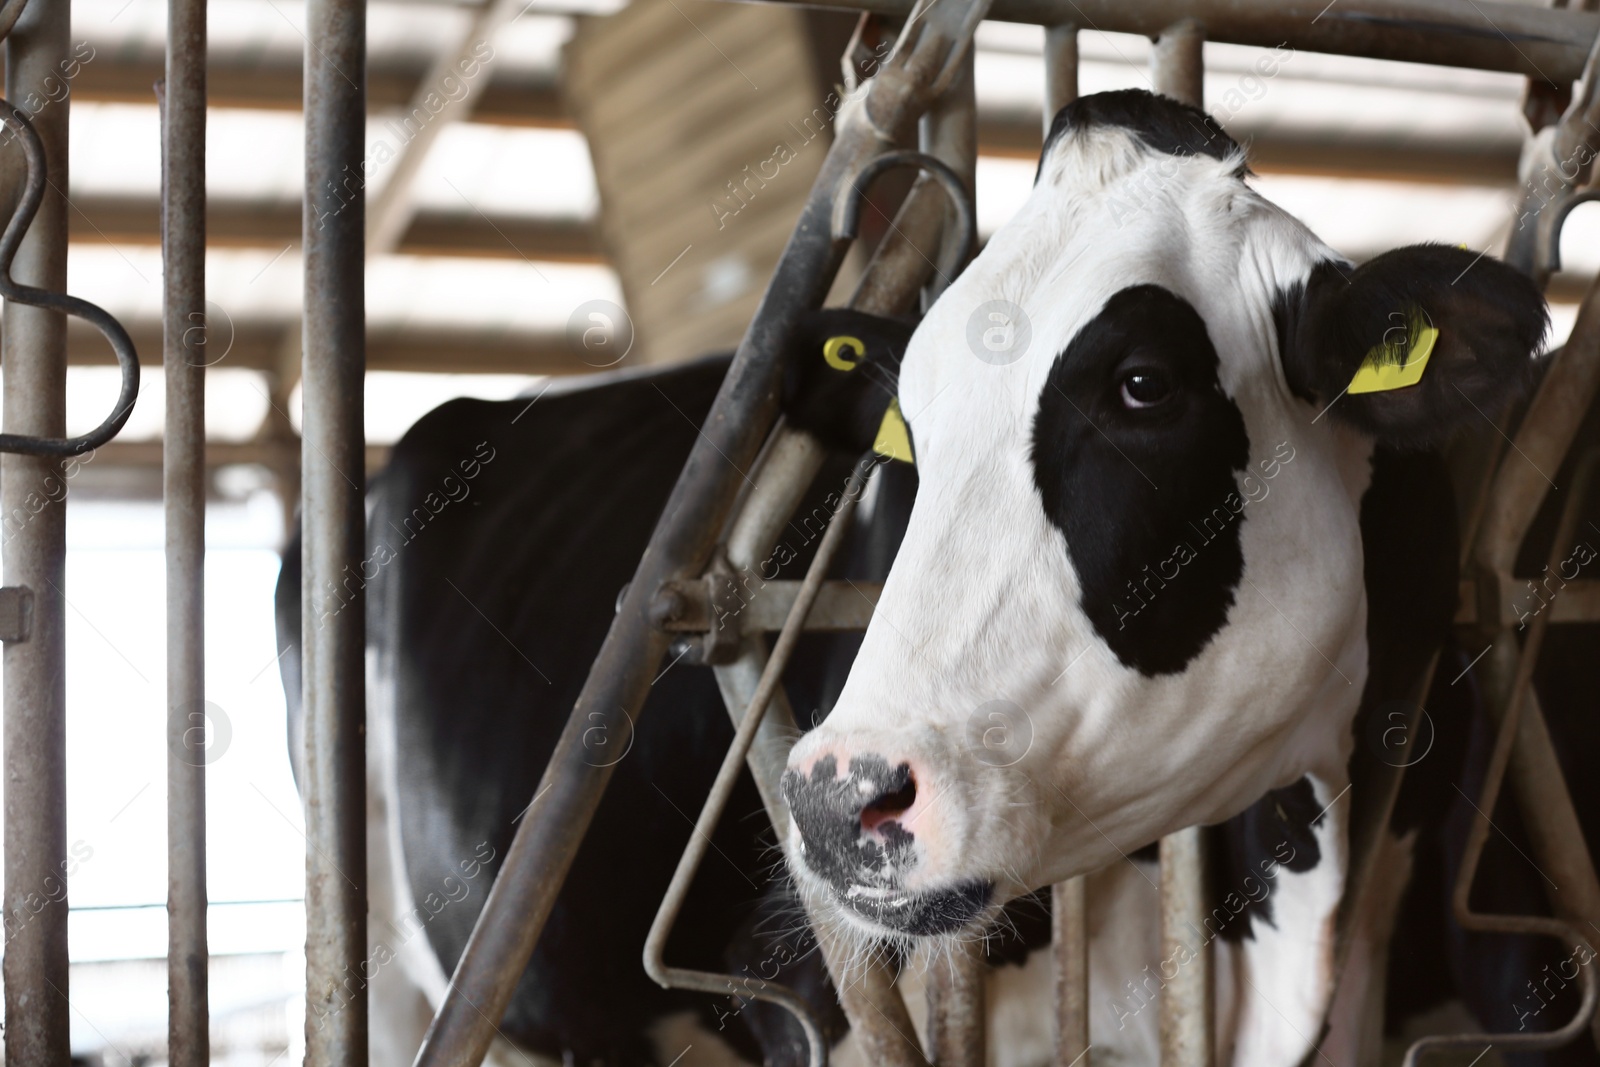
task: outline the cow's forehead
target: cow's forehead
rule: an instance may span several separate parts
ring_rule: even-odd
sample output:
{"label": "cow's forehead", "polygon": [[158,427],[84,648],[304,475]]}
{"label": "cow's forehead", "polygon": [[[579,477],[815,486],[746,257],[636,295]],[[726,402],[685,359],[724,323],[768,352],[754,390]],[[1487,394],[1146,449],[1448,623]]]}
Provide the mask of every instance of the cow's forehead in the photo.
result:
{"label": "cow's forehead", "polygon": [[1139,130],[1117,125],[1088,126],[1053,135],[1029,199],[931,310],[907,353],[902,379],[902,405],[914,421],[924,409],[935,424],[933,400],[948,393],[962,398],[960,418],[980,417],[985,405],[999,405],[1016,416],[1031,417],[1051,366],[1081,327],[1098,314],[1117,293],[1136,286],[1159,286],[1191,305],[1204,323],[1220,353],[1219,380],[1229,394],[1254,385],[1288,398],[1274,344],[1273,303],[1333,252],[1297,221],[1246,185],[1241,155],[1230,140],[1215,154],[1175,154],[1154,147]]}

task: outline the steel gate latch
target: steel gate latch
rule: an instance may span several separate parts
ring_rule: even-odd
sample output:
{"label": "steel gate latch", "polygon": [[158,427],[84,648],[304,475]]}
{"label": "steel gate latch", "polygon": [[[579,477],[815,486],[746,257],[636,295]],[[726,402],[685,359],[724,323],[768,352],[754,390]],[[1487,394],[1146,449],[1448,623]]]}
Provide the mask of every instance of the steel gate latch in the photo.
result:
{"label": "steel gate latch", "polygon": [[27,586],[0,586],[0,642],[24,642],[30,639],[33,614],[33,591]]}

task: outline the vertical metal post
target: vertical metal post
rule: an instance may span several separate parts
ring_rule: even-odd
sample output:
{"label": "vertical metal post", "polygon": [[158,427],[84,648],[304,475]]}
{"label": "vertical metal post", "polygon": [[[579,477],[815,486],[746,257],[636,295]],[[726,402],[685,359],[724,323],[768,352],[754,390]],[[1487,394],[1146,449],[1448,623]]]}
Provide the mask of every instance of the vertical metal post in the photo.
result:
{"label": "vertical metal post", "polygon": [[367,1064],[365,735],[364,668],[364,602],[359,575],[365,540],[363,383],[365,363],[364,332],[365,194],[364,182],[366,14],[364,0],[308,0],[305,61],[306,189],[304,205],[303,448],[303,623],[305,738],[303,791],[307,834],[306,1063],[312,1067],[363,1067]]}
{"label": "vertical metal post", "polygon": [[928,1060],[935,1067],[983,1067],[986,1061],[987,1033],[985,940],[978,938],[923,952],[928,964],[926,995]]}
{"label": "vertical metal post", "polygon": [[[937,1067],[983,1067],[987,1045],[985,988],[986,966],[981,942],[924,954],[928,970],[926,990],[928,1059]],[[975,48],[969,44],[960,60],[959,71],[947,89],[919,121],[920,149],[948,164],[961,179],[970,198],[975,196],[977,125],[975,90]],[[931,304],[953,279],[935,274],[924,289],[924,306]],[[954,208],[946,204],[942,244],[962,239],[952,223]]]}
{"label": "vertical metal post", "polygon": [[1045,27],[1044,61],[1045,65],[1045,106],[1043,110],[1043,136],[1048,137],[1055,115],[1078,96],[1078,74],[1079,58],[1077,26],[1069,24]]}
{"label": "vertical metal post", "polygon": [[[1203,896],[1205,861],[1201,828],[1192,827],[1164,837],[1160,844],[1161,876],[1161,914],[1163,979],[1167,968],[1176,967],[1176,976],[1166,983],[1161,995],[1159,1023],[1162,1067],[1211,1067],[1214,1057],[1211,952],[1199,934],[1204,922]],[[1154,91],[1197,107],[1203,107],[1203,27],[1195,20],[1187,17],[1166,28],[1156,40],[1150,59]]]}
{"label": "vertical metal post", "polygon": [[1151,72],[1155,92],[1198,107],[1204,107],[1203,80],[1203,47],[1205,35],[1203,26],[1196,19],[1184,18],[1165,28],[1155,42],[1151,58]]}
{"label": "vertical metal post", "polygon": [[[32,590],[32,631],[26,640],[6,642],[4,650],[4,926],[5,1062],[12,1067],[53,1067],[67,1062],[70,1054],[68,986],[64,676],[65,521],[60,460],[9,454],[0,457],[0,515],[29,516],[25,522],[5,525],[2,554],[6,584]],[[65,428],[66,322],[63,313],[8,302],[3,311],[4,421],[7,431],[61,437]],[[64,292],[67,266],[68,99],[46,105],[33,119],[45,151],[49,180],[38,212],[15,258],[12,275],[18,282]],[[44,83],[56,86],[69,49],[69,0],[33,0],[7,39],[6,96],[11,101],[50,99]],[[21,175],[21,152],[14,144],[3,152],[11,175]],[[29,499],[55,501],[31,515]]]}
{"label": "vertical metal post", "polygon": [[[959,63],[959,70],[947,89],[919,120],[919,145],[921,150],[945,162],[961,178],[969,197],[975,197],[975,184],[977,145],[977,114],[975,92],[975,48],[969,44]],[[924,307],[930,304],[954,279],[941,277],[936,273],[924,289]],[[962,238],[953,223],[955,209],[946,203],[942,247]]]}
{"label": "vertical metal post", "polygon": [[[1162,977],[1166,983],[1160,995],[1159,1022],[1162,1067],[1213,1067],[1214,1055],[1211,951],[1201,935],[1205,916],[1203,889],[1205,862],[1201,827],[1196,826],[1168,835],[1160,841],[1161,895]],[[1166,979],[1167,969],[1175,970],[1174,978]]]}
{"label": "vertical metal post", "polygon": [[1057,1041],[1055,1063],[1058,1067],[1089,1067],[1089,991],[1087,913],[1087,876],[1080,876],[1052,886],[1052,916],[1057,1022]]}
{"label": "vertical metal post", "polygon": [[[1052,890],[1052,922],[1057,1024],[1056,1064],[1060,1067],[1089,1067],[1087,890],[1085,875],[1055,885]],[[1045,105],[1043,111],[1043,137],[1048,138],[1056,113],[1078,97],[1078,33],[1076,25],[1064,24],[1045,27]]]}
{"label": "vertical metal post", "polygon": [[206,744],[204,612],[205,506],[205,263],[206,11],[204,0],[168,0],[168,45],[162,104],[162,242],[165,291],[163,360],[166,395],[163,464],[166,552],[168,749],[167,784],[169,1060],[173,1067],[204,1067],[209,1062],[206,843]]}

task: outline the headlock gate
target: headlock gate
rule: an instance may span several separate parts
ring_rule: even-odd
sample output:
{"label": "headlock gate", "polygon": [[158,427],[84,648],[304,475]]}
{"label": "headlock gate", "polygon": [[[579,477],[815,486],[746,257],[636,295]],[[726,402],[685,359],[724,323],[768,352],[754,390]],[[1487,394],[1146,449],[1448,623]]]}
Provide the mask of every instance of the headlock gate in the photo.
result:
{"label": "headlock gate", "polygon": [[[837,136],[563,733],[417,1058],[418,1067],[475,1067],[483,1059],[611,773],[585,759],[585,730],[628,730],[673,636],[697,632],[738,730],[644,949],[644,967],[660,984],[721,994],[728,977],[673,968],[662,956],[666,938],[741,764],[748,764],[781,841],[789,821],[778,782],[797,728],[778,680],[802,629],[864,626],[866,619],[823,580],[868,472],[859,466],[804,581],[767,589],[787,610],[736,633],[686,623],[686,606],[716,581],[760,565],[822,464],[822,446],[778,418],[784,344],[803,312],[820,306],[855,235],[861,193],[886,168],[913,167],[918,177],[849,302],[860,311],[898,315],[935,296],[973,252],[976,136],[972,36],[985,17],[1046,27],[1046,121],[1076,94],[1079,29],[1143,34],[1156,40],[1151,80],[1161,93],[1201,105],[1204,40],[1516,72],[1539,86],[1583,80],[1562,121],[1526,147],[1524,205],[1508,259],[1544,284],[1558,264],[1560,226],[1575,205],[1600,196],[1588,183],[1600,140],[1600,13],[1576,7],[1538,8],[1480,0],[831,0],[898,34],[897,47],[838,122]],[[1529,827],[1537,862],[1556,874],[1552,918],[1478,914],[1468,897],[1490,827],[1487,814],[1476,820],[1452,899],[1464,928],[1545,935],[1587,949],[1581,927],[1600,923],[1600,890],[1530,679],[1549,625],[1600,620],[1600,583],[1573,581],[1559,611],[1540,613],[1519,645],[1512,563],[1548,488],[1533,470],[1559,467],[1600,387],[1600,288],[1593,288],[1524,417],[1475,461],[1480,491],[1463,547],[1462,623],[1493,640],[1482,665],[1498,726],[1479,814],[1509,786]],[[207,1062],[204,760],[192,713],[203,700],[202,606],[206,20],[204,0],[171,0],[163,106],[168,634],[170,1054],[179,1067]],[[363,492],[339,471],[363,469],[365,198],[345,199],[343,176],[363,166],[365,14],[361,0],[309,0],[305,77],[303,583],[309,597],[363,558]],[[29,115],[0,103],[0,119],[25,151],[1,153],[13,217],[0,240],[6,434],[0,436],[0,511],[9,514],[50,489],[65,460],[108,440],[128,417],[138,379],[130,341],[114,319],[64,293],[66,105]],[[56,881],[66,859],[63,676],[64,521],[61,507],[47,508],[5,543],[0,635],[5,641],[5,1056],[16,1067],[66,1063],[68,1056],[66,908],[46,908],[12,931],[29,895]],[[320,1067],[367,1062],[365,998],[347,1001],[344,984],[366,956],[364,615],[359,595],[328,623],[304,622],[307,978],[307,1061]],[[824,929],[822,947],[850,1022],[876,1064],[978,1067],[985,1059],[982,953],[971,949],[930,960],[928,1047],[919,1047],[893,973],[882,959],[849,969]],[[66,314],[83,316],[107,333],[126,375],[116,412],[92,435],[64,441]],[[1053,888],[1059,1065],[1090,1063],[1085,880]],[[0,8],[7,49],[6,99],[26,100],[68,55],[68,0],[10,0]],[[1163,1067],[1203,1067],[1213,1060],[1211,975],[1205,965],[1182,968],[1159,996]],[[1163,954],[1208,952],[1185,941],[1203,922],[1201,833],[1192,827],[1160,842]],[[1352,833],[1346,919],[1372,890],[1377,844],[1405,771],[1391,767]],[[1583,968],[1581,1011],[1553,1033],[1490,1035],[1499,1049],[1555,1047],[1595,1024],[1596,978]],[[754,993],[794,1011],[811,1039],[811,1064],[827,1062],[820,1029],[796,994],[770,983]],[[1483,1043],[1483,1034],[1424,1038],[1408,1052],[1408,1065],[1437,1048]],[[739,471],[759,467],[759,487],[745,495]]]}

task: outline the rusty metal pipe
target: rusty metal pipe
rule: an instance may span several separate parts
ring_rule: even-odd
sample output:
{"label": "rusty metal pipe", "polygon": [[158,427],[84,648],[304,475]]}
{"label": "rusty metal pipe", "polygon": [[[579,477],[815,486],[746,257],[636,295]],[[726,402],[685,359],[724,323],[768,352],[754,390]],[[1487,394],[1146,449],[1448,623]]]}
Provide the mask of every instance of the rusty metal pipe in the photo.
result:
{"label": "rusty metal pipe", "polygon": [[923,952],[927,973],[926,1004],[927,1010],[926,1039],[929,1060],[936,1067],[984,1067],[987,1049],[986,972],[984,939],[979,938],[935,944]]}
{"label": "rusty metal pipe", "polygon": [[1044,50],[1045,81],[1042,137],[1048,138],[1056,113],[1078,97],[1078,78],[1079,56],[1076,24],[1065,24],[1046,26]]}
{"label": "rusty metal pipe", "polygon": [[1087,918],[1087,876],[1080,875],[1052,887],[1052,923],[1057,1035],[1054,1064],[1058,1067],[1089,1067],[1089,964]]}
{"label": "rusty metal pipe", "polygon": [[[919,121],[919,149],[948,166],[959,180],[968,203],[975,203],[977,140],[977,113],[975,93],[975,49],[969,46],[960,60],[958,74],[948,89]],[[947,288],[956,274],[946,265],[954,262],[956,271],[964,268],[966,256],[954,250],[966,237],[969,225],[975,231],[975,222],[964,223],[959,219],[957,203],[948,203],[941,241],[940,268],[925,286],[923,300],[924,310]]]}
{"label": "rusty metal pipe", "polygon": [[[938,1067],[983,1067],[987,1048],[985,991],[986,966],[981,943],[960,943],[925,953],[927,1026],[925,1042],[929,1059]],[[977,132],[974,48],[968,47],[959,62],[959,71],[949,88],[922,117],[919,127],[919,150],[945,164],[959,181],[967,203],[975,203]],[[946,204],[940,259],[941,268],[927,283],[922,298],[926,310],[949,286],[971,252],[959,250],[976,221],[960,218],[959,197]]]}
{"label": "rusty metal pipe", "polygon": [[1184,18],[1163,29],[1155,41],[1150,61],[1154,91],[1201,109],[1204,105],[1203,80],[1204,76],[1203,53],[1205,30],[1195,18]]}
{"label": "rusty metal pipe", "polygon": [[[1297,50],[1515,73],[1559,83],[1578,80],[1600,25],[1600,13],[1570,9],[1554,9],[1495,0],[1341,0],[1330,8],[1325,0],[1144,0],[994,0],[988,19],[1053,26],[1071,22],[1102,31],[1139,34],[1153,39],[1178,20],[1194,17],[1205,26],[1208,40],[1270,48],[1283,44]],[[912,0],[779,0],[803,5],[904,17],[912,10]]]}
{"label": "rusty metal pipe", "polygon": [[[0,458],[0,513],[29,514],[28,499],[55,501],[3,539],[4,582],[33,591],[32,633],[24,640],[4,644],[4,881],[6,942],[3,963],[5,1006],[5,1062],[13,1067],[54,1067],[69,1061],[64,666],[65,513],[61,502],[62,470],[60,459],[7,454]],[[65,430],[66,320],[61,312],[6,302],[0,338],[4,375],[4,422],[7,432],[62,438]],[[68,100],[64,99],[43,110],[34,118],[50,181],[36,215],[13,260],[12,277],[24,284],[64,292],[67,272]],[[69,53],[69,0],[32,0],[7,39],[6,96],[15,101],[45,95],[44,80],[56,78]],[[13,167],[20,152],[5,153]]]}
{"label": "rusty metal pipe", "polygon": [[303,602],[310,607],[303,619],[305,742],[302,785],[307,837],[306,1060],[309,1067],[363,1067],[367,1064],[365,714],[364,662],[365,606],[360,583],[348,579],[359,572],[365,548],[363,386],[365,363],[364,282],[365,198],[364,181],[366,12],[363,0],[308,0],[305,61],[306,193],[304,204],[303,431]]}
{"label": "rusty metal pipe", "polygon": [[168,1054],[172,1067],[204,1067],[209,1061],[209,1031],[206,849],[206,735],[204,613],[205,513],[205,369],[207,365],[205,294],[206,7],[204,0],[168,0],[168,43],[162,100],[162,232],[166,411],[163,439],[167,620]]}
{"label": "rusty metal pipe", "polygon": [[[1201,935],[1205,920],[1205,857],[1202,827],[1195,826],[1164,836],[1160,843],[1160,881],[1163,982],[1159,1003],[1160,1067],[1213,1067],[1215,1053],[1211,947]],[[1174,977],[1168,979],[1164,971],[1168,961],[1176,965]]]}

